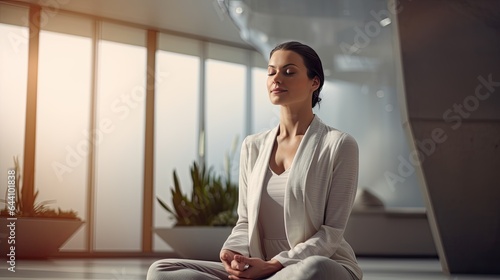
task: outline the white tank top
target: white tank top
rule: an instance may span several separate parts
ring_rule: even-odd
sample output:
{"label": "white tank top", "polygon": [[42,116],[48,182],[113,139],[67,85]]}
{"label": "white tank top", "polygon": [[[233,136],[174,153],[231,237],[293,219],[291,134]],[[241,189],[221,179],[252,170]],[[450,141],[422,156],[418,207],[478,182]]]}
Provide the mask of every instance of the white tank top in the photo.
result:
{"label": "white tank top", "polygon": [[268,168],[265,178],[263,192],[262,190],[259,217],[259,227],[263,252],[266,260],[270,260],[276,255],[281,252],[291,250],[287,241],[284,222],[284,198],[285,190],[289,174],[289,169],[278,175]]}

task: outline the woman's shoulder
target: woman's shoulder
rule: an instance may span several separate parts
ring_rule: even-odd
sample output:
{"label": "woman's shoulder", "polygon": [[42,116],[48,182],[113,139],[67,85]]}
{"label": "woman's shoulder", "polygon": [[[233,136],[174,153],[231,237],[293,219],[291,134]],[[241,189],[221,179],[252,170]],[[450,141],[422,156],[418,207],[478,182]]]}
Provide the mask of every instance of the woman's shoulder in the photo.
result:
{"label": "woman's shoulder", "polygon": [[267,130],[248,135],[244,138],[243,143],[243,145],[245,145],[248,147],[258,147],[262,145],[268,138],[273,133],[274,129],[270,129],[268,130]]}
{"label": "woman's shoulder", "polygon": [[319,119],[320,124],[323,128],[324,134],[324,141],[325,145],[327,143],[333,145],[353,145],[357,146],[357,142],[353,136],[347,132],[341,130],[333,127],[324,123],[324,122]]}

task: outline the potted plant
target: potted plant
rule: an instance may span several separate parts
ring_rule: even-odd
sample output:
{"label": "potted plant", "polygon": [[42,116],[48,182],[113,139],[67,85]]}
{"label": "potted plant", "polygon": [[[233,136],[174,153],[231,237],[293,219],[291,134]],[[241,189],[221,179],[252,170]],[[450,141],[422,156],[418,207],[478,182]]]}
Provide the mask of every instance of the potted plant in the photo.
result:
{"label": "potted plant", "polygon": [[23,184],[23,189],[20,189],[21,181],[21,176],[19,170],[19,163],[16,157],[14,159],[14,168],[9,173],[9,185],[6,191],[5,198],[0,200],[5,206],[0,212],[0,227],[8,230],[0,232],[0,252],[7,252],[7,260],[22,258],[45,258],[56,253],[63,244],[82,226],[83,222],[73,210],[64,211],[59,208],[57,209],[49,208],[47,205],[55,201],[48,201],[36,202],[39,191],[33,191],[32,197],[25,195],[26,184]]}
{"label": "potted plant", "polygon": [[233,145],[231,156],[226,155],[225,176],[219,176],[215,174],[212,168],[207,168],[194,162],[190,168],[192,183],[192,190],[190,195],[182,191],[176,171],[173,171],[174,186],[171,190],[172,198],[172,206],[167,205],[162,199],[156,198],[160,205],[169,213],[176,222],[174,228],[159,228],[154,231],[182,257],[191,259],[218,260],[221,247],[229,235],[238,218],[236,210],[238,201],[238,188],[231,178],[231,164],[235,149]]}

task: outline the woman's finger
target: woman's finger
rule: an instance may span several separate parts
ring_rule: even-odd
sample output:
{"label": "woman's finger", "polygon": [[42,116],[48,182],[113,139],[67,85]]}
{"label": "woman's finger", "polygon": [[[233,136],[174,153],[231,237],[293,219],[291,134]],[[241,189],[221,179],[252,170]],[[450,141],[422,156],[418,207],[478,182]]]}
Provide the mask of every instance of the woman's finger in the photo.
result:
{"label": "woman's finger", "polygon": [[246,263],[244,264],[252,265],[252,259],[241,255],[238,255],[234,257],[235,260],[241,263]]}
{"label": "woman's finger", "polygon": [[237,260],[233,260],[231,263],[231,268],[235,270],[242,271],[244,270],[247,264],[246,263],[238,262]]}

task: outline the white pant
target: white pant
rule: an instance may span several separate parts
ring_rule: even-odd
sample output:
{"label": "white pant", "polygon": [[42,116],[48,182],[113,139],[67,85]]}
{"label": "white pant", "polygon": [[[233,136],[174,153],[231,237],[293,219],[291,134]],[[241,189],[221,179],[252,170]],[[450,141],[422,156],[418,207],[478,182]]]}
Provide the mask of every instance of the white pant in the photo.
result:
{"label": "white pant", "polygon": [[[206,280],[210,279],[217,280],[227,280],[229,275],[225,270],[221,262],[217,262],[185,259],[165,259],[157,261],[150,266],[147,276],[147,280]],[[309,279],[318,280],[357,280],[357,278],[347,269],[335,261],[325,257],[317,256],[311,256],[293,265],[289,265],[268,278],[270,280],[305,280]]]}

